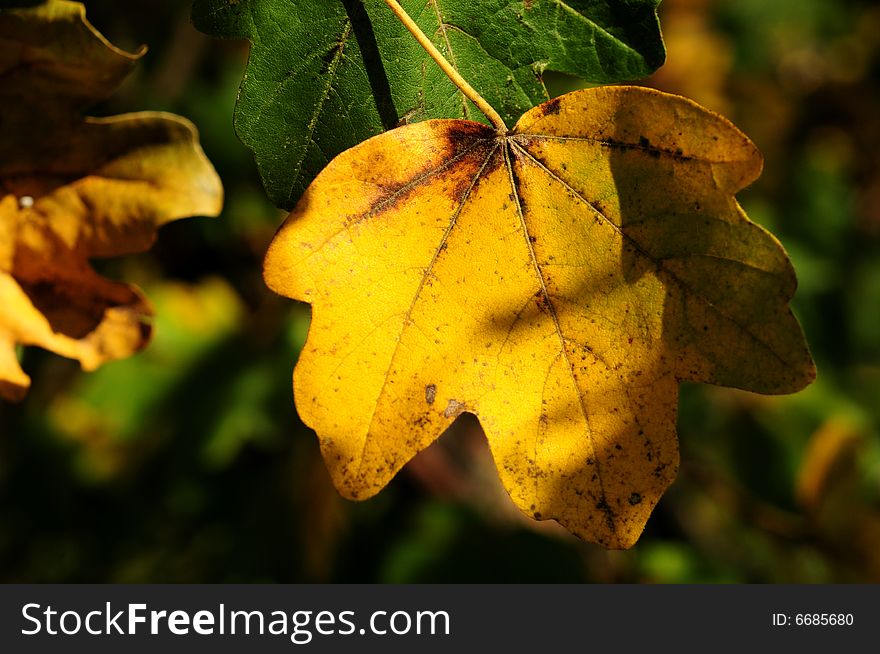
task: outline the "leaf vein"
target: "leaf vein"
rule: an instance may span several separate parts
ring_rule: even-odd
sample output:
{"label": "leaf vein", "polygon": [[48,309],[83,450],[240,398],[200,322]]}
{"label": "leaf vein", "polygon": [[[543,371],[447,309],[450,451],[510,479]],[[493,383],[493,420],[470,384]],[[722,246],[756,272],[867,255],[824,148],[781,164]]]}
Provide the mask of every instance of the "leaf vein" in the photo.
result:
{"label": "leaf vein", "polygon": [[483,143],[478,138],[474,144],[465,149],[457,155],[447,161],[441,166],[430,170],[394,191],[385,198],[371,206],[370,210],[362,214],[355,220],[346,224],[340,229],[330,235],[316,247],[311,248],[308,254],[295,262],[296,266],[314,256],[329,242],[352,227],[379,214],[388,206],[392,204],[404,194],[421,185],[436,176],[455,166],[455,164]]}
{"label": "leaf vein", "polygon": [[[550,296],[545,279],[532,244],[523,211],[510,157],[509,148],[505,140],[504,157],[508,172],[508,176],[514,198],[526,245],[528,249],[532,265],[541,287],[542,292],[547,303],[547,307],[555,328],[561,351],[565,358],[569,374],[579,405],[583,417],[588,439],[593,453],[601,498],[599,504],[604,512],[610,529],[612,533],[616,532],[614,517],[607,503],[607,497],[603,482],[602,469],[596,450],[594,436],[585,402],[578,386],[572,362],[568,353],[567,342],[562,332],[557,313]],[[536,496],[537,500],[537,474],[536,476]]]}
{"label": "leaf vein", "polygon": [[518,143],[513,144],[537,167],[542,170],[553,179],[564,186],[571,194],[590,208],[599,217],[619,233],[621,237],[628,243],[640,254],[651,261],[684,291],[699,299],[720,316],[735,326],[779,361],[785,365],[790,365],[773,348],[756,334],[733,317],[724,312],[720,307],[698,292],[689,284],[663,265],[663,260],[654,257],[620,227],[556,173],[535,157]]}
{"label": "leaf vein", "polygon": [[345,30],[340,39],[332,60],[327,71],[327,81],[323,89],[318,103],[314,110],[307,127],[302,149],[302,153],[291,177],[291,183],[287,195],[288,201],[292,197],[304,163],[309,146],[313,141],[314,133],[319,119],[330,94],[344,50],[352,31],[352,22],[347,19]]}
{"label": "leaf vein", "polygon": [[360,477],[364,462],[364,456],[370,439],[369,435],[376,417],[380,399],[386,388],[389,376],[401,344],[403,335],[411,319],[412,313],[420,297],[421,292],[432,273],[434,267],[450,235],[456,224],[461,212],[478,180],[482,175],[498,148],[497,142],[491,149],[471,183],[465,191],[457,207],[450,217],[450,221],[437,246],[430,262],[423,273],[412,300],[404,316],[400,332],[397,337],[396,342],[374,404],[367,432],[360,455],[356,477]]}
{"label": "leaf vein", "polygon": [[[446,46],[448,59],[451,65],[457,72],[461,73],[447,33],[445,18],[443,17],[440,9],[438,0],[430,0],[430,3],[434,10],[438,24],[438,31]],[[469,103],[467,97],[459,90],[458,92],[461,96],[462,109],[464,118],[469,120]]]}

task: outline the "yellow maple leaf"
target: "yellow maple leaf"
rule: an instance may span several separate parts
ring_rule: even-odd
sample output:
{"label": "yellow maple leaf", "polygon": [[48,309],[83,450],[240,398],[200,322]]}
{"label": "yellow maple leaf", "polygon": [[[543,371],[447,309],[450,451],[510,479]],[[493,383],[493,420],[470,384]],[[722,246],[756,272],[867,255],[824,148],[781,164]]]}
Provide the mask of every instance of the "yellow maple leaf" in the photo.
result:
{"label": "yellow maple leaf", "polygon": [[162,112],[144,112],[106,118],[81,117],[82,110],[112,94],[144,52],[129,54],[114,47],[87,22],[82,4],[53,0],[34,9],[0,12],[0,213],[0,396],[17,401],[25,395],[31,381],[18,365],[16,344],[37,345],[78,360],[89,371],[110,360],[128,356],[146,345],[150,337],[149,305],[137,288],[100,277],[88,264],[88,259],[143,251],[152,244],[159,225],[189,215],[217,216],[223,203],[221,182],[198,144],[195,128],[183,118]]}
{"label": "yellow maple leaf", "polygon": [[795,289],[795,274],[778,240],[748,220],[733,195],[757,177],[763,162],[755,146],[727,120],[683,98],[637,87],[604,87],[568,94],[532,109],[506,135],[474,122],[437,120],[406,126],[368,140],[335,158],[312,184],[271,243],[264,266],[265,281],[275,292],[313,304],[312,326],[294,374],[295,401],[302,419],[317,431],[334,483],[345,497],[364,499],[378,492],[409,459],[432,442],[462,411],[475,413],[485,431],[505,488],[519,508],[538,519],[554,518],[578,536],[611,547],[631,547],[677,469],[676,411],[679,381],[698,381],[770,393],[796,392],[814,378],[814,366],[801,331],[787,304]]}

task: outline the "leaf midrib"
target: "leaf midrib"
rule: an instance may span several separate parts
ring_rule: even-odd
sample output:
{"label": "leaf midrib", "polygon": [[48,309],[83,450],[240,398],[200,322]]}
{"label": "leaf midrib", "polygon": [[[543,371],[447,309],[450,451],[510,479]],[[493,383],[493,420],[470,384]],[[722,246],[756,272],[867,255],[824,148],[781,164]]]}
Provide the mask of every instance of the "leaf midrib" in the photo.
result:
{"label": "leaf midrib", "polygon": [[[556,309],[552,301],[543,273],[533,246],[523,212],[518,188],[510,159],[509,139],[505,141],[504,158],[512,193],[514,198],[525,242],[535,274],[540,284],[560,345],[560,353],[564,356],[570,380],[576,395],[592,451],[599,489],[600,500],[597,505],[604,513],[611,533],[616,534],[614,515],[608,504],[602,471],[602,465],[596,451],[596,446],[588,412],[583,396],[578,387],[573,365],[568,352],[566,339],[563,334]],[[535,501],[539,501],[538,486],[539,475],[535,474]],[[536,433],[534,459],[537,466],[537,444],[538,436]]]}

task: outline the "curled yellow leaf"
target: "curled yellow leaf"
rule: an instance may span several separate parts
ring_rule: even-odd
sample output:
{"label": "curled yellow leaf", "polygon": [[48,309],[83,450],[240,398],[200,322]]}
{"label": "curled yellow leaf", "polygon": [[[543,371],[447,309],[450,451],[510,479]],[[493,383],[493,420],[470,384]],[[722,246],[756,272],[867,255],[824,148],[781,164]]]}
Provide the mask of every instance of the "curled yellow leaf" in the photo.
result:
{"label": "curled yellow leaf", "polygon": [[102,278],[89,266],[88,259],[141,252],[152,244],[159,225],[190,215],[218,215],[222,204],[222,186],[199,145],[194,127],[183,118],[162,112],[147,112],[104,118],[81,117],[81,110],[113,93],[142,53],[128,54],[112,46],[86,21],[82,4],[52,0],[36,8],[0,12],[0,122],[0,396],[14,400],[23,398],[30,381],[17,362],[16,344],[37,345],[78,360],[89,371],[107,361],[128,356],[145,346],[150,336],[150,306],[137,288]]}

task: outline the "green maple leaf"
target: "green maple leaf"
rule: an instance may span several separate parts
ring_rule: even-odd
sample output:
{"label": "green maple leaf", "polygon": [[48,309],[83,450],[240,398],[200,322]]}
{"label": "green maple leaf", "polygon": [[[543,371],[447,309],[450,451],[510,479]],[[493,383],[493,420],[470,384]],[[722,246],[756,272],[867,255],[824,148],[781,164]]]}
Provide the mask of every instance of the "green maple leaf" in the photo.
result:
{"label": "green maple leaf", "polygon": [[[311,180],[335,155],[365,139],[399,124],[434,118],[462,118],[484,121],[482,116],[434,64],[380,0],[194,0],[193,19],[198,29],[215,36],[248,39],[253,45],[234,114],[238,138],[253,151],[270,199],[280,207],[291,208]],[[407,0],[401,3],[460,73],[511,123],[532,106],[549,99],[541,77],[545,69],[567,73],[595,83],[617,82],[645,77],[663,63],[665,52],[655,11],[660,0],[533,0],[515,3],[508,0]]]}

